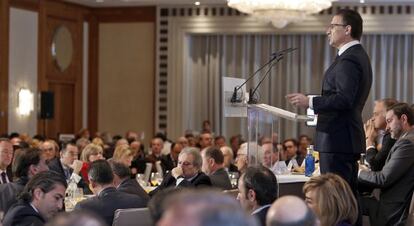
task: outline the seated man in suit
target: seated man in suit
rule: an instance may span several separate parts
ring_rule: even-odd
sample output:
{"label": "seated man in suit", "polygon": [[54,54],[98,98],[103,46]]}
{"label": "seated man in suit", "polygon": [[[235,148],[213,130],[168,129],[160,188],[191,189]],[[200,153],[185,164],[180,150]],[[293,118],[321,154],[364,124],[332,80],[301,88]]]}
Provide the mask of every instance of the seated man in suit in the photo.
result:
{"label": "seated man in suit", "polygon": [[225,190],[233,189],[232,188],[232,187],[228,173],[225,170],[223,164],[224,158],[223,153],[217,148],[219,147],[212,146],[202,151],[202,157],[203,161],[202,166],[202,171],[209,176],[210,180],[211,180],[212,186]]}
{"label": "seated man in suit", "polygon": [[278,187],[277,180],[273,172],[267,168],[262,166],[256,167],[248,167],[239,179],[238,185],[239,193],[237,198],[240,202],[241,206],[248,212],[257,218],[261,226],[266,226],[266,215],[268,210],[272,203],[276,200],[278,193]]}
{"label": "seated man in suit", "polygon": [[170,171],[177,166],[178,158],[179,155],[183,147],[180,143],[176,142],[178,143],[172,143],[171,145],[171,149],[170,153],[161,157],[161,165],[164,172],[165,173],[167,172],[165,171]]}
{"label": "seated man in suit", "polygon": [[269,142],[262,144],[263,156],[263,166],[267,167],[268,168],[276,175],[284,174],[290,172],[287,167],[285,161],[280,161],[279,159],[280,153],[278,149],[270,142]]}
{"label": "seated man in suit", "polygon": [[69,183],[70,181],[74,181],[79,187],[83,188],[84,192],[90,194],[91,192],[88,187],[88,186],[82,179],[80,175],[80,171],[82,167],[83,162],[77,159],[79,154],[78,148],[75,143],[68,142],[64,145],[60,153],[60,158],[55,158],[51,160],[48,164],[49,169],[58,173]]}
{"label": "seated man in suit", "polygon": [[9,170],[9,165],[11,164],[13,156],[13,146],[11,142],[6,138],[0,138],[0,184],[5,184],[11,182],[12,182],[12,173],[10,169]]}
{"label": "seated man in suit", "polygon": [[[366,161],[370,164],[371,170],[376,171],[380,171],[383,167],[385,163],[387,157],[392,147],[396,141],[395,139],[391,138],[389,131],[386,131],[386,109],[399,102],[394,99],[386,98],[388,99],[384,99],[376,101],[373,111],[373,115],[371,119],[369,119],[365,125],[366,143]],[[381,146],[380,149],[376,147]],[[379,142],[376,141],[379,140]]]}
{"label": "seated man in suit", "polygon": [[51,171],[47,171],[34,175],[26,185],[22,193],[19,197],[19,201],[14,205],[10,209],[5,216],[3,222],[3,226],[42,226],[62,209],[67,185],[66,181],[58,173]]}
{"label": "seated man in suit", "polygon": [[220,150],[223,154],[224,158],[223,165],[224,165],[224,169],[228,172],[239,172],[237,166],[233,164],[234,160],[234,157],[233,152],[231,148],[227,146],[224,146],[220,148]]}
{"label": "seated man in suit", "polygon": [[201,171],[202,163],[202,158],[199,149],[193,147],[183,148],[178,158],[178,166],[174,168],[171,172],[167,174],[161,184],[154,191],[150,192],[150,196],[154,195],[157,192],[167,187],[195,187],[212,186],[211,181],[209,177]]}
{"label": "seated man in suit", "polygon": [[107,161],[103,160],[97,160],[91,163],[88,173],[88,177],[90,182],[90,186],[95,196],[91,198],[82,201],[76,204],[75,210],[87,210],[103,218],[108,225],[112,225],[114,214],[116,209],[141,208],[146,207],[147,201],[135,195],[129,194],[123,192],[117,191],[113,184],[114,176],[111,167]]}
{"label": "seated man in suit", "polygon": [[164,145],[164,143],[162,139],[157,137],[154,137],[151,141],[150,145],[151,153],[151,154],[146,157],[146,163],[152,163],[152,172],[157,172],[156,166],[156,162],[161,161],[162,152]]}
{"label": "seated man in suit", "polygon": [[131,172],[129,168],[125,165],[124,164],[119,162],[111,161],[110,163],[114,176],[114,184],[116,188],[118,191],[127,193],[139,196],[141,198],[147,202],[149,201],[149,196],[137,181],[136,179],[132,179],[131,176]]}
{"label": "seated man in suit", "polygon": [[409,208],[413,192],[414,182],[414,126],[414,113],[408,104],[404,103],[398,103],[390,107],[387,111],[386,115],[387,129],[390,133],[392,139],[398,139],[391,149],[384,166],[381,171],[371,171],[361,164],[358,178],[360,182],[366,183],[371,186],[382,189],[378,200],[372,197],[364,197],[362,200],[362,207],[363,213],[370,216],[371,225],[379,226],[386,225],[404,225],[407,218]]}
{"label": "seated man in suit", "polygon": [[15,203],[17,202],[17,196],[22,192],[25,185],[26,185],[30,178],[39,173],[48,170],[48,166],[47,165],[44,157],[39,149],[30,148],[28,149],[24,149],[15,157],[14,166],[13,166],[16,178],[16,180],[10,183],[0,185],[0,211],[6,213],[9,208]]}

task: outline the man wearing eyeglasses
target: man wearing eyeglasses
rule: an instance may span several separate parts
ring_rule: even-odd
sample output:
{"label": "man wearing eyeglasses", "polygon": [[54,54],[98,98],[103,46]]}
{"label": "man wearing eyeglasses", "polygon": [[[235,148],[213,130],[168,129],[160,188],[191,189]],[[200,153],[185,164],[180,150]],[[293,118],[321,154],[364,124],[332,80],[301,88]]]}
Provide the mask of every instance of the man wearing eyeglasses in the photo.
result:
{"label": "man wearing eyeglasses", "polygon": [[202,165],[202,157],[198,148],[191,147],[187,147],[182,150],[179,155],[178,160],[178,165],[169,173],[165,177],[161,185],[157,187],[158,188],[154,190],[148,195],[152,196],[160,190],[169,187],[196,187],[194,188],[210,186],[212,185],[210,178],[206,174],[201,171]]}
{"label": "man wearing eyeglasses", "polygon": [[295,93],[286,95],[291,104],[300,107],[311,107],[318,116],[318,120],[316,128],[315,146],[320,155],[320,167],[321,173],[335,173],[341,176],[348,182],[355,193],[357,189],[357,182],[358,166],[357,161],[361,153],[365,151],[365,138],[362,118],[361,114],[367,98],[369,94],[372,82],[372,71],[369,57],[362,46],[359,41],[362,35],[363,25],[362,19],[358,12],[348,9],[340,9],[332,19],[326,31],[330,45],[338,50],[338,54],[335,60],[326,71],[322,86],[322,91],[321,96],[310,98],[300,93]]}
{"label": "man wearing eyeglasses", "polygon": [[4,184],[9,183],[12,181],[12,174],[10,169],[8,169],[8,168],[12,161],[13,155],[13,148],[12,144],[8,139],[4,138],[0,138],[0,184]]}

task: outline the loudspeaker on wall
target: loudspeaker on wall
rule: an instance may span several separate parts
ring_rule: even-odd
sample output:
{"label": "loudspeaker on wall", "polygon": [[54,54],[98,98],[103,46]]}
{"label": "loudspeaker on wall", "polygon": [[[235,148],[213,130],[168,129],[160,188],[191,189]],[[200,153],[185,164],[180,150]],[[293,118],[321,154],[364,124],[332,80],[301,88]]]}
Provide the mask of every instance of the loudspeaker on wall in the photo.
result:
{"label": "loudspeaker on wall", "polygon": [[54,115],[54,93],[49,91],[44,91],[40,93],[40,118],[43,119],[53,119]]}

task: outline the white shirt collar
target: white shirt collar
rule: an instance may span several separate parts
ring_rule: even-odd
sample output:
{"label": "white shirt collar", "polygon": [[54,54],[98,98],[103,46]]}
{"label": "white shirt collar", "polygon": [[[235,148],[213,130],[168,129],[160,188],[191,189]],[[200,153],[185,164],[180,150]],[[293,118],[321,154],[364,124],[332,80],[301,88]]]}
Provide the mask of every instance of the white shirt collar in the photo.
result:
{"label": "white shirt collar", "polygon": [[271,206],[271,204],[267,204],[269,205],[265,205],[258,208],[254,210],[251,214],[252,215],[256,214],[257,213],[266,208]]}
{"label": "white shirt collar", "polygon": [[344,45],[339,49],[338,54],[339,56],[343,53],[349,48],[355,45],[359,44],[361,43],[357,40],[352,40],[354,41],[349,42]]}
{"label": "white shirt collar", "polygon": [[38,213],[39,213],[39,212],[35,206],[31,203],[29,203],[32,208]]}

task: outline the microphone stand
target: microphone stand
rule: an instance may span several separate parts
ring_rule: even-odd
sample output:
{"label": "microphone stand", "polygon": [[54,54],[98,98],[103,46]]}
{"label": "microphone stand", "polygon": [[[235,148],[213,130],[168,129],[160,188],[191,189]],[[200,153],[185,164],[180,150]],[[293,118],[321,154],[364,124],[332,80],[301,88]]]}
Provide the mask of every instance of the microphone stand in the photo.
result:
{"label": "microphone stand", "polygon": [[249,94],[249,99],[248,104],[257,104],[257,98],[254,98],[254,95],[264,80],[265,79],[267,78],[271,71],[272,67],[276,65],[279,61],[283,59],[284,55],[282,54],[274,58],[277,59],[276,62],[273,63],[266,72],[264,76],[261,79],[258,84],[253,90],[252,92],[251,88]]}

